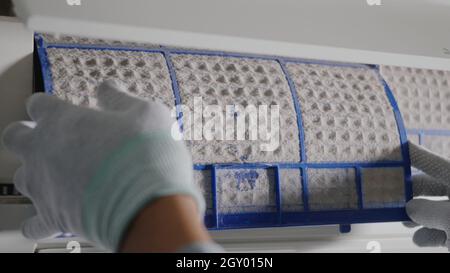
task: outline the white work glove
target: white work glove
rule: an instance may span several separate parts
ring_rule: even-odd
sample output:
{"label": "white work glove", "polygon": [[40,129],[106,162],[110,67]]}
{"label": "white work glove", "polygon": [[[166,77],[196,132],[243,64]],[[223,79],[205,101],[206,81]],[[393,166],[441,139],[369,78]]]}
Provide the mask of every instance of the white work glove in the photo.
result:
{"label": "white work glove", "polygon": [[142,208],[150,202],[160,197],[179,194],[192,196],[198,205],[199,215],[203,217],[205,206],[203,197],[193,182],[193,167],[190,155],[183,142],[175,140],[171,135],[172,125],[176,122],[171,116],[169,109],[160,103],[145,101],[121,92],[114,82],[105,82],[98,89],[98,105],[100,109],[91,109],[73,105],[46,94],[37,94],[32,96],[27,103],[27,110],[34,123],[20,122],[12,124],[5,130],[3,139],[5,147],[17,154],[23,164],[15,174],[14,183],[20,192],[31,199],[37,211],[37,215],[23,223],[23,234],[28,238],[39,239],[63,232],[72,233],[82,236],[110,250],[117,250],[122,237],[130,222]]}
{"label": "white work glove", "polygon": [[[407,203],[406,208],[408,216],[412,219],[413,223],[405,224],[410,227],[417,225],[423,226],[414,233],[413,240],[415,244],[422,247],[445,246],[450,249],[450,202],[446,200],[442,201],[434,201],[421,198],[412,200]],[[450,161],[424,148],[409,142],[410,157],[412,166],[423,172],[422,174],[413,175],[413,187],[414,197],[427,196],[449,197],[450,187]]]}

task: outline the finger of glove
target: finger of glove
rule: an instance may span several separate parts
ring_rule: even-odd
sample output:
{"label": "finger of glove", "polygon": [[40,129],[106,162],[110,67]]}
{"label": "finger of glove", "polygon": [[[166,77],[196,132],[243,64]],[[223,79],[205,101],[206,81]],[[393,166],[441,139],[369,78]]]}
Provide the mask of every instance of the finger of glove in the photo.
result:
{"label": "finger of glove", "polygon": [[446,184],[446,185],[450,185],[450,179],[449,181],[450,173],[450,162],[449,160],[434,153],[426,149],[411,142],[409,142],[409,149],[410,153],[411,165],[416,168]]}
{"label": "finger of glove", "polygon": [[413,188],[414,197],[419,196],[447,196],[449,187],[443,183],[432,177],[426,174],[416,174],[412,176]]}
{"label": "finger of glove", "polygon": [[413,236],[413,241],[417,246],[422,247],[431,247],[446,246],[447,242],[447,236],[445,232],[441,230],[426,228],[421,228],[415,232]]}
{"label": "finger of glove", "polygon": [[407,203],[406,207],[406,211],[411,220],[418,224],[428,228],[437,229],[446,231],[450,229],[450,220],[448,216],[450,215],[450,202],[446,201],[434,201],[422,199],[413,199]]}
{"label": "finger of glove", "polygon": [[16,170],[13,180],[14,186],[18,192],[25,196],[29,196],[29,192],[28,190],[26,178],[25,168],[26,167],[22,166],[20,168]]}
{"label": "finger of glove", "polygon": [[61,112],[71,108],[76,107],[75,106],[62,100],[61,100],[54,96],[48,95],[43,93],[35,94],[29,98],[26,105],[28,114],[32,120],[38,122],[44,119],[49,119],[52,115],[58,117]]}
{"label": "finger of glove", "polygon": [[97,89],[97,94],[98,106],[104,110],[115,111],[124,111],[129,110],[133,108],[137,105],[141,105],[144,101],[136,97],[130,95],[121,90],[117,82],[113,80],[108,80],[99,85]]}
{"label": "finger of glove", "polygon": [[415,228],[419,226],[420,225],[416,223],[411,221],[405,221],[401,223],[407,228]]}
{"label": "finger of glove", "polygon": [[17,122],[11,124],[4,130],[2,140],[5,147],[10,151],[22,157],[28,154],[31,147],[32,133],[35,124],[32,122],[28,122],[23,121]]}
{"label": "finger of glove", "polygon": [[49,228],[38,214],[28,219],[23,223],[22,228],[22,233],[26,238],[30,239],[37,240],[50,237],[58,233],[57,230]]}

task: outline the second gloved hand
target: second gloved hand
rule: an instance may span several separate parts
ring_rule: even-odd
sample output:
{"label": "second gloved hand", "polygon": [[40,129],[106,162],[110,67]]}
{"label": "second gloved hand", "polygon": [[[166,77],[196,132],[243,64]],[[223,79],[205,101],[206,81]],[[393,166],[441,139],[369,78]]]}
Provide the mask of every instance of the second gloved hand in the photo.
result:
{"label": "second gloved hand", "polygon": [[[417,198],[408,202],[406,209],[409,217],[417,224],[423,226],[415,232],[413,240],[419,246],[435,246],[445,246],[450,249],[450,202],[447,200],[438,201]],[[411,162],[412,166],[422,171],[422,174],[413,175],[413,189],[415,197],[427,196],[448,197],[450,192],[450,161],[431,152],[422,147],[409,143]]]}
{"label": "second gloved hand", "polygon": [[6,147],[18,155],[24,165],[15,174],[14,182],[18,190],[31,199],[37,211],[37,216],[28,220],[23,227],[23,232],[26,237],[39,239],[61,232],[69,232],[82,236],[111,250],[117,250],[123,235],[130,222],[143,206],[160,197],[179,194],[192,196],[198,204],[199,218],[203,215],[205,205],[202,195],[193,183],[193,170],[190,155],[182,141],[175,140],[172,136],[172,126],[176,121],[171,117],[169,109],[161,104],[142,100],[122,93],[112,81],[101,85],[98,90],[99,110],[75,106],[48,95],[40,94],[32,96],[27,105],[27,110],[35,124],[21,122],[10,125],[5,131],[3,140]]}

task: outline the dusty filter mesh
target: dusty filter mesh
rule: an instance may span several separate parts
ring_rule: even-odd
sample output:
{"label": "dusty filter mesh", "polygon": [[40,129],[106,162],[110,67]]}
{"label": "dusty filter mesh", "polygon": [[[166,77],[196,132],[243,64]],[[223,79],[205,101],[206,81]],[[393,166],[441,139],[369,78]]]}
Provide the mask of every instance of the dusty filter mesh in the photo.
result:
{"label": "dusty filter mesh", "polygon": [[224,140],[210,141],[192,141],[190,144],[194,162],[206,164],[211,163],[246,162],[299,162],[299,147],[298,130],[296,122],[296,116],[289,87],[278,63],[273,61],[222,57],[218,56],[174,55],[172,59],[175,69],[179,86],[182,103],[193,109],[195,97],[201,97],[204,105],[220,105],[224,110],[227,105],[239,105],[244,108],[248,105],[280,105],[280,128],[283,128],[280,135],[280,144],[276,150],[272,152],[261,150],[261,141],[250,140],[246,141],[238,140],[228,141]]}
{"label": "dusty filter mesh", "polygon": [[309,161],[319,162],[330,161],[362,161],[385,160],[401,160],[400,144],[396,121],[393,115],[392,107],[388,101],[385,91],[373,69],[366,68],[338,67],[310,64],[301,64],[289,63],[288,67],[297,88],[297,95],[301,104],[305,131],[306,149],[306,154]]}
{"label": "dusty filter mesh", "polygon": [[450,157],[450,71],[446,71],[389,66],[381,66],[381,72],[394,93],[403,116],[410,140],[420,144],[433,151],[446,157]]}
{"label": "dusty filter mesh", "polygon": [[[320,224],[404,220],[403,206],[408,196],[409,167],[402,146],[404,132],[395,115],[395,101],[390,98],[376,67],[367,65],[337,64],[286,59],[274,57],[163,47],[152,45],[44,34],[36,36],[46,91],[75,104],[96,106],[94,90],[102,80],[113,78],[120,81],[125,91],[145,99],[158,100],[170,107],[181,105],[194,109],[199,98],[201,107],[219,105],[226,117],[226,106],[231,105],[239,109],[231,113],[231,121],[248,114],[241,110],[250,105],[279,106],[279,145],[272,151],[262,150],[263,139],[250,140],[250,128],[245,128],[245,140],[201,139],[190,139],[186,141],[193,157],[195,182],[205,197],[207,205],[206,224],[212,228],[225,228],[258,226]],[[185,135],[193,131],[188,122],[201,121],[204,125],[211,117],[199,116],[195,117],[182,109],[181,121]],[[384,213],[377,211],[372,215],[371,209],[382,209]],[[350,210],[356,219],[349,218]]]}
{"label": "dusty filter mesh", "polygon": [[92,95],[98,84],[106,78],[112,78],[119,79],[127,91],[140,97],[147,99],[157,99],[170,107],[174,107],[173,93],[171,87],[171,81],[164,57],[159,53],[132,52],[126,51],[96,50],[76,49],[67,49],[49,48],[47,52],[49,61],[52,65],[52,75],[53,79],[61,79],[53,82],[53,90],[54,94],[77,105],[96,106],[96,98]]}

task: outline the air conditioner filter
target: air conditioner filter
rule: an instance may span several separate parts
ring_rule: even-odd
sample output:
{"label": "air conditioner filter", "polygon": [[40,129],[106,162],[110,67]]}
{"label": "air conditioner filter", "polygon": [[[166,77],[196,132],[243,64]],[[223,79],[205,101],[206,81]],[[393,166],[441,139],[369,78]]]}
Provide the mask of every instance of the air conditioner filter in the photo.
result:
{"label": "air conditioner filter", "polygon": [[[113,78],[120,81],[124,90],[143,98],[158,100],[170,107],[184,105],[190,108],[194,107],[196,98],[201,98],[202,105],[234,106],[263,105],[279,105],[280,121],[279,147],[273,151],[262,150],[260,140],[187,140],[194,162],[195,180],[205,197],[207,204],[206,225],[213,229],[300,225],[345,224],[367,222],[402,221],[407,219],[404,208],[405,202],[412,197],[409,156],[405,128],[395,99],[380,73],[380,67],[373,65],[337,63],[268,56],[166,47],[162,46],[107,41],[64,36],[58,37],[46,34],[37,34],[36,40],[45,91],[78,105],[96,106],[94,90],[105,79]],[[186,125],[187,114],[178,106],[180,125]],[[243,113],[235,112],[235,118]],[[185,133],[190,129],[182,126]]]}

